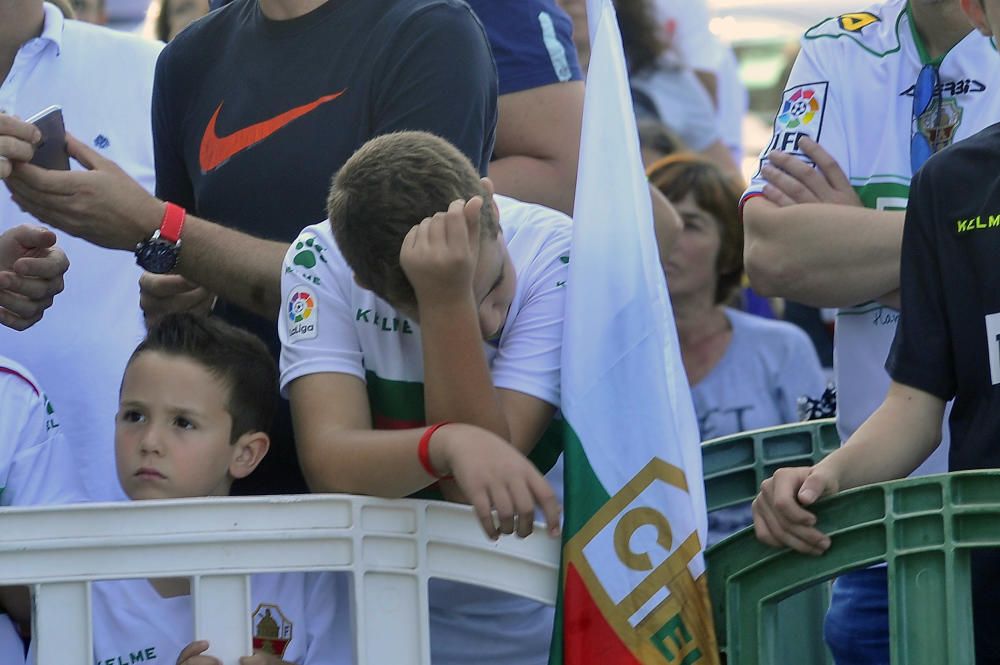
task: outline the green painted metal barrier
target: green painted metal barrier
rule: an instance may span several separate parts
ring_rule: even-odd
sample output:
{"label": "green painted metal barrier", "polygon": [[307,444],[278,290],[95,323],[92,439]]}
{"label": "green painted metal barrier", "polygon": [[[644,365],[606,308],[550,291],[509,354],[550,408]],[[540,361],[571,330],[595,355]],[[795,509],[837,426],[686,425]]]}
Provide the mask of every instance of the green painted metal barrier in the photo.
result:
{"label": "green painted metal barrier", "polygon": [[974,662],[969,553],[971,548],[1000,547],[1000,470],[955,473],[901,480],[859,488],[820,501],[816,507],[819,528],[830,536],[832,545],[824,556],[814,557],[768,547],[758,542],[748,529],[720,543],[708,555],[709,584],[716,609],[726,617],[727,636],[728,665],[770,665],[778,661],[782,642],[790,639],[776,611],[777,601],[799,590],[842,573],[878,562],[888,562],[892,665],[966,664]]}
{"label": "green painted metal barrier", "polygon": [[[751,501],[756,495],[762,481],[780,467],[813,465],[840,446],[840,442],[834,419],[824,419],[744,432],[707,441],[702,444],[703,466],[708,512]],[[822,624],[829,602],[829,583],[824,583],[803,591],[785,600],[777,611],[782,635],[788,636],[773,653],[774,659],[767,661],[768,665],[832,665],[832,660],[823,641]],[[726,632],[725,605],[718,593],[723,592],[721,587],[713,592],[713,608],[719,647],[725,652],[730,652]],[[728,539],[709,549],[706,553],[711,581],[713,572],[714,551],[726,545]]]}

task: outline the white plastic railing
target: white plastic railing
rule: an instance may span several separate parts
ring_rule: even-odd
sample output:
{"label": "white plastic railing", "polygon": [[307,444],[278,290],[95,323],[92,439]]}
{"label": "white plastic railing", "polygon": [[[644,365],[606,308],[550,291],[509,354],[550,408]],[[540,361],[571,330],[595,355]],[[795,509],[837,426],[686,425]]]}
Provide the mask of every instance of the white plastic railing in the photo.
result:
{"label": "white plastic railing", "polygon": [[191,577],[196,639],[207,639],[224,665],[236,665],[240,656],[251,653],[251,615],[248,574],[257,572],[350,571],[354,586],[355,654],[359,665],[429,665],[428,578],[455,580],[505,591],[552,605],[556,597],[560,542],[540,533],[523,540],[509,537],[496,542],[488,540],[468,506],[415,500],[387,500],[345,495],[310,495],[306,496],[151,501],[0,510],[0,585],[29,584],[35,588],[34,622],[39,665],[92,665],[90,582],[103,579]]}

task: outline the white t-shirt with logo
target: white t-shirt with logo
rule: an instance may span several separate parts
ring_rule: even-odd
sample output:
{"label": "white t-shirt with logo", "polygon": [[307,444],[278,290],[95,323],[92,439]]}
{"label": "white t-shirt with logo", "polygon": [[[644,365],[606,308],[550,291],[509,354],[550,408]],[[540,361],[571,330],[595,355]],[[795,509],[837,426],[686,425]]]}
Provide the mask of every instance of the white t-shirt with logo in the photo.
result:
{"label": "white t-shirt with logo", "polygon": [[[60,410],[60,419],[78,469],[82,471],[89,496],[94,500],[123,500],[115,469],[113,440],[118,391],[127,359],[145,333],[139,302],[138,280],[141,273],[131,253],[105,249],[59,231],[53,230],[72,264],[65,280],[65,290],[27,334],[0,327],[0,348],[3,354],[31,368]],[[44,4],[44,30],[19,48],[7,79],[0,82],[0,111],[26,118],[51,105],[61,105],[67,131],[105,157],[111,159],[150,192],[154,187],[154,173],[150,107],[155,63],[163,44],[63,17],[54,5]],[[0,233],[19,224],[41,224],[19,208],[4,191],[0,199]],[[73,169],[84,168],[74,162]]]}
{"label": "white t-shirt with logo", "polygon": [[[83,494],[80,475],[73,463],[53,407],[32,376],[26,369],[10,360],[0,356],[0,506],[20,506],[70,503],[82,500]],[[0,663],[18,665],[24,662],[23,646],[8,617],[0,612]]]}
{"label": "white t-shirt with logo", "polygon": [[[269,651],[286,661],[298,665],[353,665],[350,617],[338,603],[338,599],[346,597],[346,575],[328,573],[307,573],[259,574],[251,576],[252,641],[255,650]],[[189,595],[163,598],[146,579],[98,581],[92,585],[93,659],[96,665],[134,665],[138,663],[174,663],[182,649],[194,640],[192,603]],[[33,662],[33,649],[29,654],[29,662]],[[211,645],[206,653],[212,654]]]}
{"label": "white t-shirt with logo", "polygon": [[[905,210],[911,176],[910,147],[913,88],[922,66],[929,61],[914,31],[905,0],[890,0],[859,12],[828,19],[807,31],[775,117],[773,141],[762,151],[761,162],[770,150],[783,150],[803,156],[796,146],[804,135],[818,141],[838,162],[866,207],[882,210]],[[845,441],[884,400],[890,381],[884,365],[896,328],[899,312],[874,301],[838,310],[833,365],[838,391],[838,430]],[[919,129],[940,147],[972,135],[1000,119],[1000,60],[989,39],[971,31],[940,60],[941,106],[940,123],[933,127],[937,112],[937,102],[920,118]],[[946,445],[942,445],[917,472],[931,473],[947,470]],[[765,182],[758,170],[742,200],[761,194]]]}
{"label": "white t-shirt with logo", "polygon": [[[278,328],[282,344],[281,361],[282,392],[296,378],[314,373],[331,372],[350,374],[366,381],[375,428],[388,429],[424,426],[422,349],[419,327],[373,293],[358,286],[334,240],[328,221],[305,228],[286,254],[282,279],[283,308]],[[484,344],[495,387],[519,391],[557,406],[560,402],[560,377],[563,316],[572,221],[560,212],[496,195],[503,235],[516,275],[515,293],[499,341]],[[431,585],[431,646],[434,665],[468,665],[471,653],[480,665],[547,664],[553,617],[552,608],[511,595],[438,580]],[[532,458],[561,497],[561,465],[557,463],[560,436],[555,425],[537,445]]]}

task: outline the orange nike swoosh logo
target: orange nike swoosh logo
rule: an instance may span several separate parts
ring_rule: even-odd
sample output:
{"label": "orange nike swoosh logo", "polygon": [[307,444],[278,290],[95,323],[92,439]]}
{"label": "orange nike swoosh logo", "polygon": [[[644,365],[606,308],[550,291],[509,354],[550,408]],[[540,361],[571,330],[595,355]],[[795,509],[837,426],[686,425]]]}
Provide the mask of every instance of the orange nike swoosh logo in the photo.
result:
{"label": "orange nike swoosh logo", "polygon": [[344,93],[347,89],[321,97],[310,103],[291,109],[272,118],[260,122],[223,137],[217,136],[216,123],[224,102],[220,102],[209,122],[202,139],[199,154],[200,166],[203,173],[214,170],[238,153],[256,145],[295,120],[309,113],[321,105],[337,98]]}

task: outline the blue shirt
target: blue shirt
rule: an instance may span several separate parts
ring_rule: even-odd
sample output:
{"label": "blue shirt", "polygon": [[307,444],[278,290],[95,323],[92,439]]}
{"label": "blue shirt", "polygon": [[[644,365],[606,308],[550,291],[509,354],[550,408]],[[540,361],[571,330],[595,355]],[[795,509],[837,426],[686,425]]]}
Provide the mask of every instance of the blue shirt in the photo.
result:
{"label": "blue shirt", "polygon": [[506,94],[582,78],[575,48],[572,39],[572,22],[566,13],[552,0],[466,0],[484,25],[496,63],[500,95]]}

